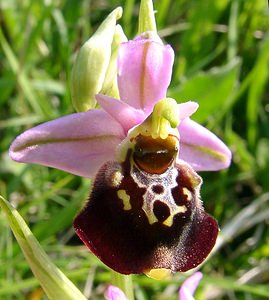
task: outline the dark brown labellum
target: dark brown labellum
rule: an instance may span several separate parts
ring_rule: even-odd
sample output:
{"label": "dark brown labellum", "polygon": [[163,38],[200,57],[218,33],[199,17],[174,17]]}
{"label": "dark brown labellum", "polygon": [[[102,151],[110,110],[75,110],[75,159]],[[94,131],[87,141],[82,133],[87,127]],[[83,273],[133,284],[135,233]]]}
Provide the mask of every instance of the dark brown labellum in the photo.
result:
{"label": "dark brown labellum", "polygon": [[74,224],[76,232],[89,249],[107,265],[111,268],[120,273],[126,274],[147,272],[153,269],[165,268],[174,271],[186,271],[199,265],[207,256],[214,246],[218,232],[217,221],[204,211],[199,196],[199,191],[201,183],[201,179],[189,165],[183,162],[176,162],[177,151],[175,146],[177,142],[173,136],[169,136],[167,140],[159,141],[140,135],[135,139],[136,145],[134,149],[129,150],[123,163],[109,162],[103,165],[97,174],[89,200],[85,207],[75,219]]}

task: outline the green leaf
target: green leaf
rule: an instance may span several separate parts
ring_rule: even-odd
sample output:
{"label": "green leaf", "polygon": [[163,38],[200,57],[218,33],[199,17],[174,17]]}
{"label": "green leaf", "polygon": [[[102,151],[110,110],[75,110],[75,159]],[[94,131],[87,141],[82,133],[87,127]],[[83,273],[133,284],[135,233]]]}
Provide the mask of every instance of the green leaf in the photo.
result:
{"label": "green leaf", "polygon": [[265,84],[268,82],[269,74],[269,35],[268,33],[261,46],[260,52],[257,60],[255,66],[251,72],[253,76],[252,75],[252,80],[250,84],[247,102],[247,121],[248,126],[247,130],[248,140],[252,148],[254,148],[257,142],[258,128],[258,118],[261,101],[265,90],[268,86]]}
{"label": "green leaf", "polygon": [[236,133],[230,130],[227,134],[226,136],[226,140],[229,145],[236,145],[236,148],[233,149],[233,159],[234,163],[238,165],[239,169],[244,172],[249,172],[255,169],[257,166],[255,158],[248,150],[246,141],[239,135]]}
{"label": "green leaf", "polygon": [[194,119],[199,122],[204,122],[213,115],[218,118],[224,115],[230,108],[233,103],[232,95],[236,86],[240,67],[240,59],[236,58],[226,65],[221,67],[213,68],[207,72],[200,72],[188,80],[178,87],[175,88],[168,93],[169,97],[175,98],[178,102],[185,102],[191,100],[198,102],[201,108],[194,114]]}
{"label": "green leaf", "polygon": [[24,95],[35,112],[37,114],[45,115],[45,112],[41,110],[43,109],[38,101],[36,101],[37,98],[34,93],[29,79],[28,78],[25,73],[25,70],[21,70],[19,62],[16,56],[11,47],[11,46],[6,39],[0,27],[0,48],[2,48],[8,62],[12,71],[17,77],[18,84],[19,84],[22,90]]}
{"label": "green leaf", "polygon": [[[71,79],[71,92],[74,108],[78,111],[86,111],[95,107],[96,104],[95,95],[101,91],[109,64],[111,56],[111,49],[117,21],[122,15],[122,8],[118,7],[112,11],[99,27],[95,33],[83,44],[78,53],[72,70]],[[113,74],[116,77],[115,71]],[[112,78],[113,82],[114,78]]]}
{"label": "green leaf", "polygon": [[267,209],[268,204],[269,200],[269,193],[264,193],[259,198],[253,199],[251,203],[247,206],[242,209],[225,224],[226,225],[221,226],[221,231],[219,235],[215,246],[212,253],[215,253],[222,247],[227,243],[234,240],[238,236],[252,227],[268,219],[269,217],[269,209]]}
{"label": "green leaf", "polygon": [[187,67],[188,68],[192,66],[201,60],[211,52],[214,50],[216,43],[216,36],[214,30],[215,24],[222,24],[222,19],[223,13],[228,5],[230,1],[226,0],[217,0],[213,1],[209,0],[202,1],[188,1],[188,5],[186,11],[186,16],[183,16],[190,25],[189,30],[185,31],[182,35],[180,39],[182,43],[180,48],[182,55],[186,59]]}
{"label": "green leaf", "polygon": [[0,195],[0,205],[6,216],[12,230],[35,276],[39,281],[44,291],[51,300],[57,300],[61,299],[70,300],[87,300],[83,295],[73,284],[52,262],[42,248],[17,210],[10,205],[11,204]]}

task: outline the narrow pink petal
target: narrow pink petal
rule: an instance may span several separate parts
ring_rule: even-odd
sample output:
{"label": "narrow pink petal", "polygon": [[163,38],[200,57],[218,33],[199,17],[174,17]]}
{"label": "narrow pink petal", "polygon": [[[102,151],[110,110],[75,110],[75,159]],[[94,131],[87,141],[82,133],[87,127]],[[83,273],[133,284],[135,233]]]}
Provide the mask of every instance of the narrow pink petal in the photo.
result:
{"label": "narrow pink petal", "polygon": [[125,132],[126,133],[127,133],[129,129],[142,122],[146,117],[145,113],[141,110],[136,109],[125,103],[121,101],[104,95],[99,94],[95,96],[97,101],[102,107],[106,112],[107,112],[116,120],[121,124]]}
{"label": "narrow pink petal", "polygon": [[122,290],[115,286],[110,285],[107,290],[105,294],[105,298],[108,300],[127,300],[126,296],[125,295]]}
{"label": "narrow pink petal", "polygon": [[190,101],[183,103],[179,104],[179,107],[180,121],[182,121],[186,118],[191,116],[194,112],[195,113],[199,106],[198,103],[191,101]]}
{"label": "narrow pink petal", "polygon": [[141,109],[147,113],[151,112],[155,103],[166,96],[167,89],[171,79],[172,69],[174,58],[174,53],[171,47],[149,39],[137,39],[121,44],[119,49],[118,64],[118,83],[121,100],[127,103],[137,109]]}
{"label": "narrow pink petal", "polygon": [[208,130],[204,127],[193,121],[187,118],[181,122],[178,128],[180,135],[180,149],[179,158],[187,162],[197,171],[213,171],[223,169],[229,167],[231,160],[232,155],[230,149],[214,134]]}
{"label": "narrow pink petal", "polygon": [[97,171],[103,163],[114,158],[115,149],[124,137],[124,131],[120,124],[104,111],[95,109],[82,113],[78,113],[66,116],[40,125],[26,131],[16,138],[10,148],[10,157],[15,161],[27,163],[34,163],[61,169],[74,174],[87,177],[92,177]]}
{"label": "narrow pink petal", "polygon": [[181,287],[179,291],[179,300],[194,300],[194,299],[193,295],[199,284],[203,276],[204,275],[200,272],[197,272],[195,273],[187,279],[184,282]]}

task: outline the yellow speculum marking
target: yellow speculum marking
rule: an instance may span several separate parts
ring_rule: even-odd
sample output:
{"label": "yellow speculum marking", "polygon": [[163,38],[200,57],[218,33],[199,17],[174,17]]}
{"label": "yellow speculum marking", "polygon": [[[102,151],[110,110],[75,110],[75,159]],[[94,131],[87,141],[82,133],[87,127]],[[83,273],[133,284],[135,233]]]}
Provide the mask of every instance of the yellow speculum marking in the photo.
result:
{"label": "yellow speculum marking", "polygon": [[171,214],[171,209],[170,211],[170,215],[164,222],[163,220],[163,224],[169,227],[171,227],[173,224],[173,219],[176,214],[181,213],[185,213],[187,209],[186,206],[182,205],[184,206],[178,206],[177,209],[173,210]]}
{"label": "yellow speculum marking", "polygon": [[146,201],[144,201],[142,208],[146,215],[148,219],[150,225],[154,224],[154,223],[158,222],[158,220],[154,214],[153,211],[150,210],[149,212],[148,207]]}
{"label": "yellow speculum marking", "polygon": [[126,210],[131,210],[130,197],[126,192],[125,190],[118,190],[117,193],[118,198],[121,200],[122,200],[123,205],[123,209]]}
{"label": "yellow speculum marking", "polygon": [[191,201],[192,199],[192,194],[190,190],[185,187],[184,186],[182,190],[183,192],[183,193],[186,197],[188,201]]}
{"label": "yellow speculum marking", "polygon": [[[170,208],[170,215],[167,217],[168,218],[161,223],[169,227],[171,227],[173,224],[173,219],[176,214],[180,213],[184,213],[188,210],[187,209],[185,205],[181,206],[177,206],[175,209],[175,205],[173,205],[173,209]],[[148,219],[150,225],[154,224],[154,223],[158,222],[158,220],[154,214],[154,212],[149,210],[147,206],[146,201],[144,201],[142,208],[144,211]]]}

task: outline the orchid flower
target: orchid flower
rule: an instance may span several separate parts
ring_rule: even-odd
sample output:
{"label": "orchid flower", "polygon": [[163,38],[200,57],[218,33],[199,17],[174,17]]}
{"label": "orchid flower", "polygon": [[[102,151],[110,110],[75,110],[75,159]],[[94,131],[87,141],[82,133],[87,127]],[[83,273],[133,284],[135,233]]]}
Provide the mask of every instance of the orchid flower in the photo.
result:
{"label": "orchid flower", "polygon": [[218,232],[218,222],[204,211],[200,197],[201,177],[194,171],[211,170],[218,170],[229,167],[232,153],[221,140],[201,125],[189,118],[197,110],[198,104],[191,102],[177,104],[175,100],[165,97],[171,80],[174,52],[170,45],[164,45],[155,32],[145,32],[134,39],[121,44],[118,51],[117,62],[117,72],[119,100],[103,94],[96,94],[95,98],[100,107],[69,115],[40,125],[26,131],[16,138],[10,148],[10,157],[17,162],[35,163],[61,169],[80,176],[95,178],[90,199],[75,219],[74,226],[77,234],[92,252],[109,267],[122,274],[145,273],[152,277],[159,277],[162,272],[186,271],[199,265],[209,254],[215,243]]}
{"label": "orchid flower", "polygon": [[115,286],[111,285],[107,288],[107,289],[105,293],[105,299],[110,300],[127,300],[126,296],[125,295],[121,289]]}
{"label": "orchid flower", "polygon": [[[14,161],[39,164],[63,170],[76,175],[93,178],[101,165],[107,161],[115,159],[117,146],[126,138],[128,131],[145,120],[151,112],[158,100],[165,98],[171,78],[174,55],[171,46],[162,44],[159,40],[140,37],[121,44],[118,56],[118,85],[121,101],[102,95],[96,95],[96,100],[103,109],[92,109],[85,112],[75,113],[44,123],[26,131],[16,138],[10,148],[10,156]],[[178,127],[180,134],[180,147],[179,158],[187,162],[197,171],[211,171],[223,169],[229,166],[231,158],[231,153],[227,146],[211,132],[188,117],[192,113],[199,107],[195,102],[179,103],[179,109],[181,121]]]}
{"label": "orchid flower", "polygon": [[195,273],[185,280],[179,290],[179,300],[195,300],[193,296],[194,293],[197,288],[197,287],[203,276],[204,275],[200,272],[195,272]]}

